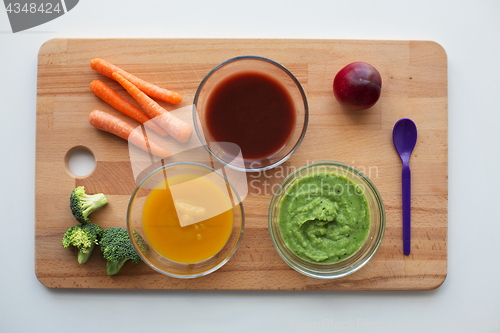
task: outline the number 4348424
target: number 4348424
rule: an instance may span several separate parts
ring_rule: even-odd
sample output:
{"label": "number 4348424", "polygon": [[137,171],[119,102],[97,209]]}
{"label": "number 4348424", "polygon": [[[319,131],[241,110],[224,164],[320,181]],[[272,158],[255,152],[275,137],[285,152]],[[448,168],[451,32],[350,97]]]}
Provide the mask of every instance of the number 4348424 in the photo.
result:
{"label": "number 4348424", "polygon": [[22,5],[19,3],[8,3],[6,10],[8,14],[13,13],[17,14],[22,12],[27,13],[44,13],[49,14],[56,13],[60,13],[62,10],[58,2],[54,7],[52,3],[41,3],[38,5],[35,3],[25,3]]}

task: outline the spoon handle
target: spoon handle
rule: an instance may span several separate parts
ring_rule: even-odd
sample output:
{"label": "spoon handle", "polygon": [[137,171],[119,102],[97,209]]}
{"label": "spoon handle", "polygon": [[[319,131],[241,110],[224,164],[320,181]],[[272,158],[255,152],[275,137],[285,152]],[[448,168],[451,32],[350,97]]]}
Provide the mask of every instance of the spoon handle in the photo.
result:
{"label": "spoon handle", "polygon": [[410,254],[411,234],[411,174],[409,164],[403,162],[402,177],[402,199],[403,221],[403,248],[405,256]]}

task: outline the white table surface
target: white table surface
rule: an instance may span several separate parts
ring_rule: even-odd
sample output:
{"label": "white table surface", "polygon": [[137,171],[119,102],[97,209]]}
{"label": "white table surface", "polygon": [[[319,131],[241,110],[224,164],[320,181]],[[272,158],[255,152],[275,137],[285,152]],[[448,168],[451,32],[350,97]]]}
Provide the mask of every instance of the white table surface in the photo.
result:
{"label": "white table surface", "polygon": [[[500,319],[500,220],[499,216],[500,114],[500,1],[475,0],[467,1],[372,1],[368,0],[338,1],[169,1],[107,1],[85,0],[62,17],[24,32],[12,34],[5,9],[0,7],[0,109],[3,128],[0,133],[1,180],[0,203],[0,250],[2,267],[0,277],[0,332],[7,332],[154,332],[276,332],[299,331],[468,332],[497,331]],[[34,273],[34,202],[37,52],[43,42],[56,37],[222,37],[432,40],[441,44],[448,54],[449,119],[449,192],[448,277],[441,287],[433,291],[397,292],[287,292],[60,290],[48,289],[38,282]]]}

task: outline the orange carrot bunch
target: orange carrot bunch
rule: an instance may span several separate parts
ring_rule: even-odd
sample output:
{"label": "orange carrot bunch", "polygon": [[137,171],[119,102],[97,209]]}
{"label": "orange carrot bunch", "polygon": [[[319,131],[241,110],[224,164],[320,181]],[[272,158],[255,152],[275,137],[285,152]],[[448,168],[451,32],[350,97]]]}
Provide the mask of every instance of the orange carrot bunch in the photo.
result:
{"label": "orange carrot bunch", "polygon": [[[90,86],[91,91],[96,95],[119,111],[143,124],[162,136],[170,135],[180,142],[187,142],[192,132],[192,128],[185,122],[171,114],[154,101],[150,96],[175,104],[182,102],[182,97],[178,94],[140,79],[116,66],[96,57],[91,63],[91,68],[115,80],[122,85],[133,98],[137,101],[144,111],[139,109],[120,96],[104,83],[95,79]],[[142,149],[150,153],[164,158],[171,156],[170,152],[137,131],[133,131],[133,127],[126,122],[102,111],[94,110],[89,117],[90,123],[96,128],[116,135],[127,140]]]}

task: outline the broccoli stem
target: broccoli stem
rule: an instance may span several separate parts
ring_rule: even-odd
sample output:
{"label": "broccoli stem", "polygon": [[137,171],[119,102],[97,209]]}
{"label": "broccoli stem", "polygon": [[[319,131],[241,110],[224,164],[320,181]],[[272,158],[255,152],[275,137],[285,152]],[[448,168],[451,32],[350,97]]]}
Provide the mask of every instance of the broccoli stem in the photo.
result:
{"label": "broccoli stem", "polygon": [[112,261],[107,261],[106,267],[107,275],[114,275],[118,273],[123,265],[129,258],[125,258],[123,259],[119,259],[121,260],[110,262]]}
{"label": "broccoli stem", "polygon": [[90,257],[90,256],[96,245],[95,243],[92,243],[91,247],[88,249],[83,250],[86,252],[82,252],[82,250],[81,249],[78,253],[77,259],[80,265],[81,264],[86,263]]}
{"label": "broccoli stem", "polygon": [[85,200],[83,200],[84,203],[82,209],[83,207],[84,214],[87,216],[94,211],[100,208],[108,203],[107,199],[103,193],[97,193],[97,194],[90,196]]}

